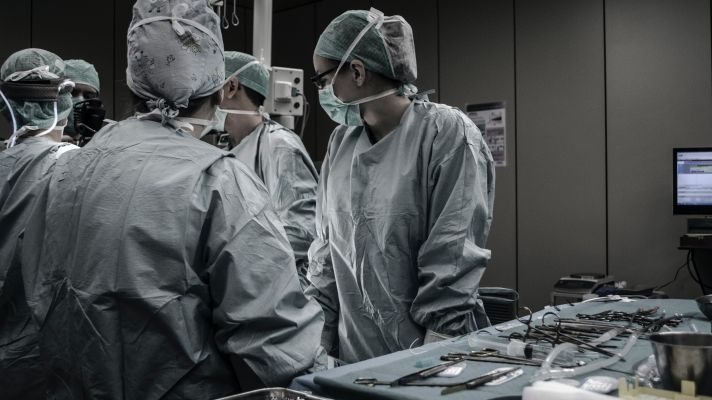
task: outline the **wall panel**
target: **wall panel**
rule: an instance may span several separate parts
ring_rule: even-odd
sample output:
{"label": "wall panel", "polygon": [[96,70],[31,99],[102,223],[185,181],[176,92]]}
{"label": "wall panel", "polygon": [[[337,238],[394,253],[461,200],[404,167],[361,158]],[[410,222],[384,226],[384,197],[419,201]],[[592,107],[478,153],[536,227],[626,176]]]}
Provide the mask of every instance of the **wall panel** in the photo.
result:
{"label": "wall panel", "polygon": [[439,12],[440,99],[444,103],[464,109],[466,104],[482,103],[502,100],[507,102],[507,152],[508,166],[496,168],[496,187],[494,219],[487,246],[492,250],[492,257],[482,284],[488,286],[516,287],[516,162],[515,157],[516,131],[515,120],[514,27],[513,1],[484,0],[463,2],[456,0],[440,1]]}
{"label": "wall panel", "polygon": [[576,1],[560,0],[536,1],[515,1],[517,105],[517,161],[519,289],[524,304],[538,308],[549,302],[549,293],[558,278],[575,272],[606,272],[605,122],[603,1],[599,0]]}
{"label": "wall panel", "polygon": [[[679,236],[685,232],[684,217],[672,216],[672,147],[712,145],[712,94],[710,51],[710,2],[702,0],[671,1],[661,0],[618,0],[606,2],[606,12],[608,119],[608,175],[610,271],[618,278],[638,283],[660,284],[672,279],[676,268],[684,262],[685,254],[678,250]],[[687,273],[682,273],[678,283],[667,288],[670,294],[692,297],[701,294],[699,287],[692,284]]]}

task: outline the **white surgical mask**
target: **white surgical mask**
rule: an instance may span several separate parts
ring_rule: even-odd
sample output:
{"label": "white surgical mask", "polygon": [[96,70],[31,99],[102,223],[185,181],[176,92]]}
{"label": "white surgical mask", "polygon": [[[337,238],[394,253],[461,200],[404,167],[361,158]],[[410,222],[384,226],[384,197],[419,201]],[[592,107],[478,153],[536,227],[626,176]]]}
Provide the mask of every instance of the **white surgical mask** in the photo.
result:
{"label": "white surgical mask", "polygon": [[228,114],[239,115],[245,115],[266,116],[261,106],[259,111],[251,110],[241,110],[225,109],[218,107],[216,111],[216,116],[217,122],[215,126],[215,130],[222,132],[226,132],[227,130],[225,125],[226,119]]}
{"label": "white surgical mask", "polygon": [[196,137],[202,138],[214,128],[216,124],[216,119],[205,119],[186,117],[177,117],[176,120],[182,123],[180,127],[188,130],[194,133],[195,125],[199,125],[204,127],[200,134]]}

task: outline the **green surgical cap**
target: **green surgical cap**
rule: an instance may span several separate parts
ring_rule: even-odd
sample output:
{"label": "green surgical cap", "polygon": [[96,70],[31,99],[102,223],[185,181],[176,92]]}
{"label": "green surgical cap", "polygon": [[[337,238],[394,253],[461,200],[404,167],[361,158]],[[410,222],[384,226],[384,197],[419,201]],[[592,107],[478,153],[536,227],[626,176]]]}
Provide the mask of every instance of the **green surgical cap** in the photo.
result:
{"label": "green surgical cap", "polygon": [[412,28],[401,16],[385,16],[377,10],[371,8],[371,11],[359,10],[348,11],[335,18],[327,27],[320,36],[313,54],[329,59],[340,62],[353,42],[369,22],[382,18],[381,22],[370,27],[346,59],[347,63],[355,59],[361,60],[366,68],[389,78],[405,83],[413,83],[417,77],[417,68]]}
{"label": "green surgical cap", "polygon": [[222,87],[225,79],[224,62],[224,48],[219,18],[207,0],[136,0],[133,9],[133,16],[127,35],[127,63],[126,78],[129,89],[140,98],[147,100],[146,104],[150,110],[159,110],[164,119],[176,118],[180,109],[188,107],[190,100],[208,96],[218,92]]}
{"label": "green surgical cap", "polygon": [[77,84],[84,84],[89,86],[96,90],[98,94],[100,91],[100,82],[98,73],[93,65],[81,59],[71,59],[65,61],[66,67],[65,72],[65,76]]}
{"label": "green surgical cap", "polygon": [[[65,62],[58,56],[46,50],[34,48],[29,48],[14,53],[6,60],[0,68],[0,81],[27,81],[51,79],[56,77],[65,78]],[[34,126],[40,129],[47,129],[52,125],[54,118],[54,109],[53,102],[33,102],[25,101],[17,102],[8,98],[18,124],[17,128],[27,125]],[[71,92],[59,96],[57,102],[58,121],[67,118],[72,108]],[[10,115],[3,101],[1,110],[9,121]]]}
{"label": "green surgical cap", "polygon": [[256,58],[248,54],[234,51],[225,51],[225,63],[226,77],[233,76],[238,71],[249,63],[254,62],[245,68],[236,75],[240,83],[265,97],[268,97],[269,89],[269,71],[263,64],[256,62]]}

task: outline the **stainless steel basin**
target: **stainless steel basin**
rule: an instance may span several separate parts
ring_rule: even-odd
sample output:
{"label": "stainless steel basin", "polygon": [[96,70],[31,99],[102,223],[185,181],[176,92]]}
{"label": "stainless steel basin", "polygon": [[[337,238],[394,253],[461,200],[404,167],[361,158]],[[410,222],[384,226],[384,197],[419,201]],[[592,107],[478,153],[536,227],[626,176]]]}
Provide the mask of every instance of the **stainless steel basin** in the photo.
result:
{"label": "stainless steel basin", "polygon": [[685,332],[665,332],[651,335],[650,340],[652,344],[663,387],[670,390],[680,391],[681,380],[687,380],[695,382],[698,395],[712,396],[712,334]]}
{"label": "stainless steel basin", "polygon": [[707,295],[696,298],[696,302],[701,312],[705,315],[708,320],[712,321],[712,295]]}

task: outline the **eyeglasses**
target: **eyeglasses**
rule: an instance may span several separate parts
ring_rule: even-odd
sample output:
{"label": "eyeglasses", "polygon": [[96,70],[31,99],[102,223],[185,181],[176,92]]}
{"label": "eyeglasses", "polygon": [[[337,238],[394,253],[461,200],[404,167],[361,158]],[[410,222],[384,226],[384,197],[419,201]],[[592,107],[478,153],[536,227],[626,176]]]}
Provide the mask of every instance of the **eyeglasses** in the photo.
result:
{"label": "eyeglasses", "polygon": [[322,80],[324,76],[338,69],[338,66],[337,66],[325,71],[311,77],[310,80],[317,88],[317,89],[321,90],[324,88],[325,84]]}

